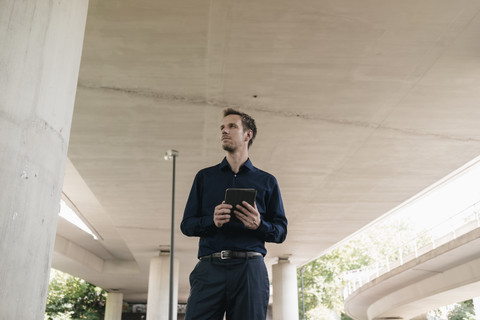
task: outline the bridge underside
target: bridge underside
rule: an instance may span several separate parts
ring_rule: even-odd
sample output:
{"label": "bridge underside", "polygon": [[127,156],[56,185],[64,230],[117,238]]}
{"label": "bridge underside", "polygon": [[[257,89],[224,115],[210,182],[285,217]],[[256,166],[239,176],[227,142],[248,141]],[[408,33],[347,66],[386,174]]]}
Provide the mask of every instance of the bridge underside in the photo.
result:
{"label": "bridge underside", "polygon": [[410,319],[442,306],[470,299],[478,296],[480,291],[480,229],[477,228],[396,268],[363,286],[346,299],[345,306],[346,312],[352,317],[359,320],[386,319]]}

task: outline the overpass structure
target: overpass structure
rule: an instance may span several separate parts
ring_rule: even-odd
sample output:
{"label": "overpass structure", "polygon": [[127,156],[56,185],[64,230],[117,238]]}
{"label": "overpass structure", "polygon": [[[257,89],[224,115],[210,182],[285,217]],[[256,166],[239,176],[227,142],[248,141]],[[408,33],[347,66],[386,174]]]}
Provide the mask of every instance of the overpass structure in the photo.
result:
{"label": "overpass structure", "polygon": [[426,319],[425,314],[429,311],[446,305],[478,297],[480,290],[480,228],[479,211],[474,211],[473,219],[465,219],[465,216],[461,216],[465,223],[459,228],[455,228],[453,223],[450,228],[451,232],[412,252],[409,256],[402,257],[384,270],[372,270],[361,273],[347,286],[345,294],[345,310],[352,318],[360,320],[387,319]]}
{"label": "overpass structure", "polygon": [[[168,272],[154,262],[168,255],[170,239],[171,187],[171,163],[162,160],[166,149],[178,149],[175,220],[179,222],[195,173],[201,168],[219,163],[224,155],[219,143],[219,124],[223,107],[239,108],[255,117],[259,131],[250,153],[254,165],[277,176],[289,221],[287,241],[281,245],[269,244],[266,260],[274,288],[289,288],[295,277],[295,266],[305,264],[477,156],[480,149],[479,41],[480,5],[478,0],[353,1],[349,0],[249,0],[243,1],[221,0],[55,0],[0,1],[0,257],[0,319],[42,319],[50,265],[106,289],[118,301],[147,303],[150,279]],[[197,239],[182,236],[177,225],[175,233],[179,303],[186,302],[189,292],[188,275],[196,263]],[[98,241],[58,219],[59,203],[62,196],[98,237]],[[277,295],[272,305],[296,307],[296,300]],[[166,287],[161,279],[158,288],[163,294]],[[288,316],[281,309],[275,317]],[[161,303],[149,301],[150,308]]]}

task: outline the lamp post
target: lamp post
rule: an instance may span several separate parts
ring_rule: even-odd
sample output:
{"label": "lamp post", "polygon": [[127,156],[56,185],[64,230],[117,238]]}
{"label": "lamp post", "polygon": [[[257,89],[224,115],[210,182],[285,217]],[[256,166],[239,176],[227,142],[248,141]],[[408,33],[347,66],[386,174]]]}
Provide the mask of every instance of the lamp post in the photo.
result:
{"label": "lamp post", "polygon": [[174,279],[173,275],[174,269],[174,232],[175,224],[174,220],[175,190],[175,176],[176,162],[176,158],[180,153],[176,150],[171,150],[166,151],[164,158],[166,160],[173,159],[172,178],[172,199],[171,210],[172,208],[171,215],[171,231],[170,254],[170,271],[169,294],[169,320],[173,320],[173,285]]}

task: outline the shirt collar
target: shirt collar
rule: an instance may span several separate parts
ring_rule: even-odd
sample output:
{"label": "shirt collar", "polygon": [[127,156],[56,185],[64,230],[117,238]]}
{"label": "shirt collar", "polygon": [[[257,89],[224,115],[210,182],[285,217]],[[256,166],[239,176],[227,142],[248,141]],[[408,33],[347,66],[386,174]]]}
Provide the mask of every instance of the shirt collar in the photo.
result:
{"label": "shirt collar", "polygon": [[[249,158],[248,158],[246,162],[241,166],[239,172],[241,172],[244,170],[254,171],[255,169],[255,168]],[[231,170],[230,166],[225,156],[224,158],[220,164],[220,167],[222,170],[229,169]]]}

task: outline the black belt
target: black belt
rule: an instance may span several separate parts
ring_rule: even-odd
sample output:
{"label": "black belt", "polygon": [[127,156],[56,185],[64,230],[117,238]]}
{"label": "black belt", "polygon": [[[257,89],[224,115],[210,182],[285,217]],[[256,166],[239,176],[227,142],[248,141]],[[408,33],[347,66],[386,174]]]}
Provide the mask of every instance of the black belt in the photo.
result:
{"label": "black belt", "polygon": [[252,251],[246,252],[237,251],[223,250],[223,251],[200,257],[200,260],[218,259],[222,260],[240,258],[246,259],[255,257],[260,256],[264,256],[260,253]]}

